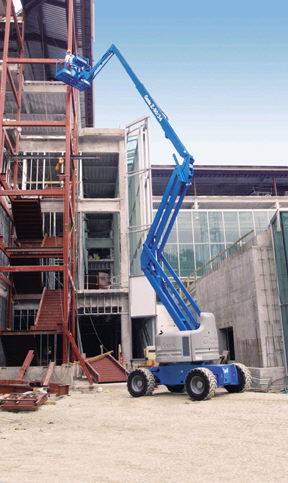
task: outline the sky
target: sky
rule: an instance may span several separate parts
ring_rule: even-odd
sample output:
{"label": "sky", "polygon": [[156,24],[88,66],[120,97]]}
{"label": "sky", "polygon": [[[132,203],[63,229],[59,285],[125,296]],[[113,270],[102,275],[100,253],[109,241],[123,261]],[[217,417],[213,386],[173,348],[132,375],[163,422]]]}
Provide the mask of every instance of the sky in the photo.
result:
{"label": "sky", "polygon": [[[288,162],[288,48],[288,1],[244,0],[237,2],[222,0],[177,0],[146,0],[142,2],[112,0],[108,2],[95,0],[95,29],[94,62],[98,60],[112,43],[116,45],[147,89],[168,116],[172,126],[198,165],[263,165],[286,166]],[[123,127],[132,121],[145,115],[150,115],[150,111],[117,59],[113,57],[94,81],[95,127]],[[175,150],[165,138],[157,121],[150,119],[151,164],[173,164],[172,154]]]}

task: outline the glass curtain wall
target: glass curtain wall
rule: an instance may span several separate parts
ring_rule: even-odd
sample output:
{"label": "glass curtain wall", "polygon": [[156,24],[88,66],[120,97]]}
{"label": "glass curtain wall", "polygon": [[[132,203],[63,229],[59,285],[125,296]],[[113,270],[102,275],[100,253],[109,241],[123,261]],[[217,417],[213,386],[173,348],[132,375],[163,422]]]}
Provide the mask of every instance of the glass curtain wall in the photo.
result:
{"label": "glass curtain wall", "polygon": [[130,275],[135,276],[142,275],[140,264],[140,259],[142,251],[142,247],[152,220],[151,191],[151,171],[148,146],[148,118],[143,118],[127,127],[126,135],[127,151],[127,168],[128,190],[129,238],[130,262]]}
{"label": "glass curtain wall", "polygon": [[288,343],[288,213],[281,213],[278,218],[276,217],[272,225],[274,245],[274,249],[276,262],[278,283],[278,287],[280,303],[282,323],[286,360],[286,364],[287,366]]}
{"label": "glass curtain wall", "polygon": [[177,218],[166,245],[164,252],[168,261],[181,278],[185,278],[190,276],[194,276],[196,270],[199,277],[211,268],[211,264],[205,265],[216,256],[217,258],[212,264],[216,265],[221,259],[227,257],[227,252],[218,258],[217,256],[232,245],[238,240],[252,230],[255,230],[230,250],[237,249],[243,243],[245,243],[252,237],[266,230],[274,213],[273,211],[203,211],[181,210]]}

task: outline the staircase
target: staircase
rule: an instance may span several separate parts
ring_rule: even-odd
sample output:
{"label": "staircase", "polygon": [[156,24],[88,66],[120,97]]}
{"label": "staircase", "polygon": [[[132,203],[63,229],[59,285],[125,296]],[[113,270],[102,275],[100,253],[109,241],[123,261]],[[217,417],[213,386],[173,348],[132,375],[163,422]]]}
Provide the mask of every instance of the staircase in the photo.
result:
{"label": "staircase", "polygon": [[31,327],[31,330],[44,331],[63,332],[63,290],[48,290],[45,288],[43,292],[34,326]]}

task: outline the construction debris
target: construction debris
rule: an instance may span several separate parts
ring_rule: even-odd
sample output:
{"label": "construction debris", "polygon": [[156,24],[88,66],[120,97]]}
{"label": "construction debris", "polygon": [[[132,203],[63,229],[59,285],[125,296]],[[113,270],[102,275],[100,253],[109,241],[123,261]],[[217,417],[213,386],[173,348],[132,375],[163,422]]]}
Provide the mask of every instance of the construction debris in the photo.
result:
{"label": "construction debris", "polygon": [[5,396],[1,399],[1,410],[24,411],[32,411],[37,409],[41,405],[48,399],[48,391],[42,388],[37,388],[37,390],[32,391],[28,391],[21,394],[16,394],[12,393]]}
{"label": "construction debris", "polygon": [[113,351],[112,351],[90,358],[84,360],[92,376],[94,382],[98,383],[111,382],[126,382],[127,380],[128,373],[124,367],[111,355]]}
{"label": "construction debris", "polygon": [[44,379],[40,380],[23,380],[24,376],[32,361],[34,356],[34,351],[30,350],[27,354],[22,366],[19,371],[15,380],[0,380],[0,396],[0,406],[1,410],[26,411],[36,410],[41,405],[47,401],[50,392],[58,396],[68,395],[69,391],[69,385],[50,382],[53,372],[55,366],[55,362],[50,361]]}

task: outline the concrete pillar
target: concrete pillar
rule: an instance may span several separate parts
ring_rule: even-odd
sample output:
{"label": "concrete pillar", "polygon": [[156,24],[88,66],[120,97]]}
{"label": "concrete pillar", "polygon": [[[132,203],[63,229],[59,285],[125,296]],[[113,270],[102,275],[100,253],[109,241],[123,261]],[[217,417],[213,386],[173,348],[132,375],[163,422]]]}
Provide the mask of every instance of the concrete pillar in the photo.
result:
{"label": "concrete pillar", "polygon": [[126,170],[126,155],[124,147],[124,141],[119,141],[119,187],[120,209],[120,265],[121,287],[128,289],[129,267],[128,235],[128,206],[127,193]]}
{"label": "concrete pillar", "polygon": [[132,340],[131,327],[131,323],[128,311],[128,297],[123,298],[122,309],[124,313],[121,316],[121,342],[122,350],[124,361],[126,366],[130,367],[132,356]]}

